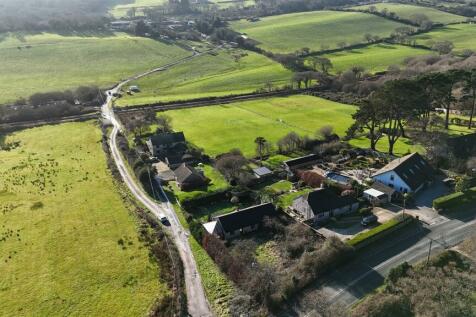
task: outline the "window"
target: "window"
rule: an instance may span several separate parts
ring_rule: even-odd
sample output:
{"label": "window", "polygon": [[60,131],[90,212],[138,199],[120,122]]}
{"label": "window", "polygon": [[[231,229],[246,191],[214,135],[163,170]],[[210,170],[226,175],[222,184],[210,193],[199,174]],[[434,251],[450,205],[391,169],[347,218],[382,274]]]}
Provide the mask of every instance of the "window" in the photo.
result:
{"label": "window", "polygon": [[394,181],[394,175],[391,175],[390,178],[391,181]]}

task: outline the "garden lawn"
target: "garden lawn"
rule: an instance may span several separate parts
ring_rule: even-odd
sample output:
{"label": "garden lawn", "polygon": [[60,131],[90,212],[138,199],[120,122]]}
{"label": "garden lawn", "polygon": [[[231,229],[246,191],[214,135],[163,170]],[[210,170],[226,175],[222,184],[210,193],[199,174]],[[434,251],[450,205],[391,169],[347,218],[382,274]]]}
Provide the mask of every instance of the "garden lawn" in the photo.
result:
{"label": "garden lawn", "polygon": [[322,56],[330,59],[333,65],[331,72],[335,73],[348,70],[354,66],[363,66],[367,72],[373,73],[387,70],[390,65],[394,65],[401,66],[406,58],[421,55],[427,55],[434,54],[432,51],[400,45],[386,44],[376,44],[361,48],[349,50],[324,55]]}
{"label": "garden lawn", "polygon": [[301,135],[309,135],[313,136],[316,130],[325,125],[332,125],[336,133],[342,136],[353,121],[351,117],[356,108],[352,106],[330,101],[316,97],[299,95],[295,96],[263,99],[250,101],[233,103],[225,105],[184,109],[164,112],[171,117],[173,126],[176,131],[183,131],[188,141],[204,149],[207,154],[216,155],[226,152],[234,148],[240,148],[246,156],[252,156],[256,153],[254,140],[260,135],[267,140],[274,143],[289,132],[294,131]]}
{"label": "garden lawn", "polygon": [[1,71],[0,84],[2,91],[0,98],[0,104],[11,102],[21,97],[26,98],[35,93],[70,89],[83,85],[97,85],[104,88],[116,83],[122,79],[181,58],[191,54],[176,46],[145,38],[131,36],[121,33],[104,36],[62,36],[54,34],[48,34],[28,35],[23,37],[18,34],[7,36],[0,43],[0,67]]}
{"label": "garden lawn", "polygon": [[117,105],[122,106],[152,103],[160,101],[183,100],[213,96],[220,96],[234,94],[249,93],[265,86],[268,82],[275,86],[281,86],[289,84],[292,74],[281,65],[266,57],[255,53],[241,50],[231,50],[229,51],[220,51],[217,56],[207,54],[200,56],[162,72],[156,73],[138,80],[130,84],[140,86],[141,92],[132,96],[126,95],[117,101]]}
{"label": "garden lawn", "polygon": [[431,47],[433,42],[446,41],[450,41],[455,45],[454,49],[456,52],[460,52],[465,49],[476,50],[476,24],[458,24],[456,25],[451,25],[441,28],[436,29],[433,31],[411,37],[412,40],[416,40],[417,44],[423,45]]}
{"label": "garden lawn", "polygon": [[[0,316],[146,316],[154,300],[169,291],[158,279],[158,267],[149,260],[147,248],[138,240],[136,219],[122,200],[107,168],[105,155],[101,146],[101,131],[91,122],[47,126],[21,131],[7,136],[5,142],[20,141],[20,146],[10,151],[0,151],[0,277]],[[123,247],[117,242],[121,239],[125,242]]]}
{"label": "garden lawn", "polygon": [[368,10],[370,6],[374,6],[380,12],[384,9],[388,9],[388,12],[393,12],[399,17],[403,19],[411,20],[416,14],[422,14],[427,16],[432,22],[445,24],[459,22],[463,22],[468,18],[428,7],[424,7],[412,5],[395,3],[375,3],[377,4],[358,6],[351,8],[353,9],[363,11]]}
{"label": "garden lawn", "polygon": [[190,199],[194,199],[200,197],[205,196],[211,193],[224,190],[230,187],[222,175],[210,165],[203,165],[203,171],[205,176],[210,179],[209,185],[205,188],[192,191],[181,191],[175,182],[171,184],[175,197],[180,201],[182,201]]}
{"label": "garden lawn", "polygon": [[348,44],[356,44],[365,42],[364,35],[368,33],[382,37],[388,37],[398,27],[402,26],[403,24],[370,14],[355,12],[317,11],[311,12],[297,13],[266,17],[257,22],[252,22],[244,20],[236,21],[231,23],[231,27],[237,31],[246,34],[251,38],[260,42],[258,46],[263,49],[277,53],[291,53],[299,49],[306,47],[314,51],[318,51],[322,49],[322,45],[326,45],[330,48],[337,48],[339,42],[344,42]]}

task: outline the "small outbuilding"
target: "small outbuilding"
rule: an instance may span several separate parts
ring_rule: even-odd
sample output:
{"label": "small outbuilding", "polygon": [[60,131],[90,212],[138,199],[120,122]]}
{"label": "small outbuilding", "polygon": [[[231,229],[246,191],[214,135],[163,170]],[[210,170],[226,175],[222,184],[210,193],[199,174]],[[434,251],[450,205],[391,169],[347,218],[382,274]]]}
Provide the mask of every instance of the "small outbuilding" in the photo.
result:
{"label": "small outbuilding", "polygon": [[179,166],[174,172],[177,183],[181,190],[185,191],[192,190],[202,187],[207,186],[209,182],[209,179],[205,177],[202,171],[198,171],[191,166],[189,166],[184,163]]}
{"label": "small outbuilding", "polygon": [[388,202],[388,196],[384,193],[376,189],[372,188],[365,190],[363,193],[364,198],[368,200],[371,204],[376,205],[380,205]]}
{"label": "small outbuilding", "polygon": [[256,178],[258,179],[262,179],[270,177],[272,175],[272,171],[269,168],[265,167],[261,167],[253,169],[253,173]]}

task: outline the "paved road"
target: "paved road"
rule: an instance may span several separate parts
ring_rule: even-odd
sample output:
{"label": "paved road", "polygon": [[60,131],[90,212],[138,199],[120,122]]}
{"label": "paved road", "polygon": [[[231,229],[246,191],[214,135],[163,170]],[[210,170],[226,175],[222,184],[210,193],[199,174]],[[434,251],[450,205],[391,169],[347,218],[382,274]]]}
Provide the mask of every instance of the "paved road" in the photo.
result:
{"label": "paved road", "polygon": [[[429,226],[424,224],[417,224],[406,227],[394,234],[385,238],[377,244],[359,252],[357,258],[330,274],[323,283],[316,285],[304,295],[309,298],[319,292],[324,292],[334,304],[350,306],[383,283],[385,277],[392,268],[404,262],[415,263],[425,259],[428,255],[431,242],[431,254],[433,255],[457,244],[476,232],[476,209],[462,211],[441,222]],[[291,314],[299,316],[304,316],[310,313],[297,303],[295,307],[299,307]]]}
{"label": "paved road", "polygon": [[135,197],[156,216],[165,215],[171,224],[169,230],[179,251],[184,267],[184,272],[187,296],[189,314],[194,317],[208,317],[213,315],[211,311],[202,285],[200,276],[197,272],[197,268],[188,240],[188,234],[181,225],[172,207],[166,203],[159,203],[150,198],[136,182],[130,173],[117,145],[117,135],[122,129],[120,123],[118,122],[112,109],[112,95],[120,89],[124,85],[131,81],[155,72],[161,71],[199,55],[198,53],[194,53],[194,55],[170,64],[130,78],[122,82],[112,89],[107,92],[107,99],[101,109],[103,118],[109,120],[112,124],[113,128],[109,137],[109,142],[111,153],[123,180]]}

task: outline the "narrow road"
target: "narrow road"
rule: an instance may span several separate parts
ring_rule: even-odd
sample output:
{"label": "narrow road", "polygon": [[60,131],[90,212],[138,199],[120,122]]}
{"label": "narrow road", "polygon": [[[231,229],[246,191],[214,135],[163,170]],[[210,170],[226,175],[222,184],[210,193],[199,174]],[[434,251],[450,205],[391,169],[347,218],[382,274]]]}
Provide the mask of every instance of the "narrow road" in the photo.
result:
{"label": "narrow road", "polygon": [[[426,259],[429,254],[434,255],[444,250],[455,246],[476,232],[476,209],[472,208],[451,215],[447,220],[430,225],[417,224],[408,226],[389,236],[384,238],[376,244],[360,251],[356,258],[347,264],[334,271],[322,282],[315,285],[305,293],[310,298],[318,292],[322,292],[327,295],[331,303],[349,307],[382,284],[389,271],[405,261],[412,264]],[[298,309],[292,315],[305,316],[310,312]]]}
{"label": "narrow road", "polygon": [[155,215],[158,217],[162,214],[168,218],[170,223],[170,233],[179,251],[184,267],[185,284],[186,286],[188,311],[191,316],[196,317],[208,317],[213,316],[210,309],[193,256],[188,240],[188,234],[181,225],[173,209],[169,204],[156,202],[145,193],[141,187],[135,181],[134,177],[130,173],[118,147],[117,140],[117,135],[123,129],[115,116],[112,106],[114,93],[118,92],[121,87],[131,81],[148,75],[155,72],[162,71],[200,55],[201,54],[195,52],[192,56],[180,60],[133,77],[125,80],[107,92],[107,99],[101,108],[103,118],[109,120],[112,124],[113,128],[109,137],[109,143],[112,156],[123,180],[135,197]]}

